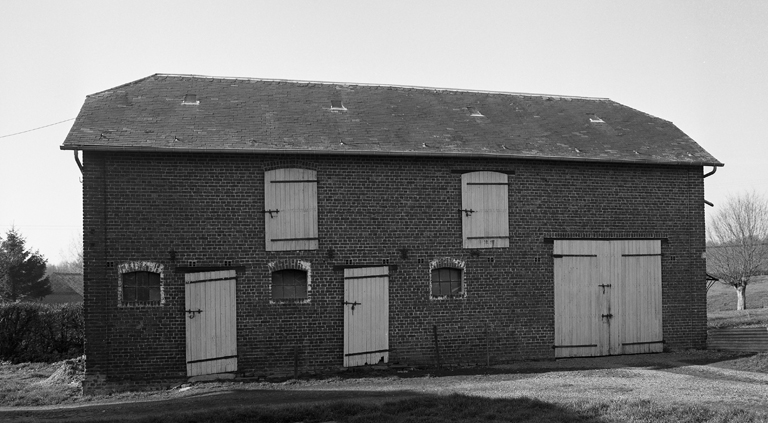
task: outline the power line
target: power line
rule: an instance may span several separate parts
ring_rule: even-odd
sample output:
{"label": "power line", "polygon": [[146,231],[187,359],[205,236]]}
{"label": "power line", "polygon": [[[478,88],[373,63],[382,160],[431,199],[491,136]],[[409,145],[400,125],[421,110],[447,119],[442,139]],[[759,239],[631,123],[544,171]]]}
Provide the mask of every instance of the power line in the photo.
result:
{"label": "power line", "polygon": [[0,136],[0,138],[4,138],[13,136],[33,131],[60,124],[63,123],[73,120],[77,118],[71,118],[62,121],[35,128],[15,133]]}

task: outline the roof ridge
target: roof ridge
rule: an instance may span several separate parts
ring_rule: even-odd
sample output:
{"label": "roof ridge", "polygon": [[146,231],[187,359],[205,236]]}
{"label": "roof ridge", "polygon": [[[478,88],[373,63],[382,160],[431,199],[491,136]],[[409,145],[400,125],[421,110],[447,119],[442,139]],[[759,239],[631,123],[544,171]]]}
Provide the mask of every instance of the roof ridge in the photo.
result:
{"label": "roof ridge", "polygon": [[110,88],[86,95],[86,98],[94,96],[122,88],[127,86],[132,85],[153,77],[160,75],[161,74],[156,73],[154,74],[140,78],[136,80],[126,83]]}
{"label": "roof ridge", "polygon": [[479,90],[423,86],[409,85],[385,84],[345,82],[301,80],[266,78],[243,77],[213,76],[194,74],[155,73],[151,75],[128,83],[87,95],[86,97],[90,97],[140,82],[153,77],[172,77],[206,79],[235,80],[240,80],[258,82],[277,82],[303,84],[316,84],[346,86],[375,87],[390,88],[454,92],[465,93],[511,95],[534,97],[599,101],[613,101],[609,98],[603,97],[594,97],[548,94],[487,90]]}

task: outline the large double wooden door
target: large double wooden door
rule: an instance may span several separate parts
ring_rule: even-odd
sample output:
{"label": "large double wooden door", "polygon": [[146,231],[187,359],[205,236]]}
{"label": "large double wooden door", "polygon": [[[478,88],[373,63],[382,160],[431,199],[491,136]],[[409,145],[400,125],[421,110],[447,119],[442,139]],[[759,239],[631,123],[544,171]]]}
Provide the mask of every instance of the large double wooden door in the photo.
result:
{"label": "large double wooden door", "polygon": [[554,247],[555,316],[555,357],[593,356],[661,352],[663,347],[661,273],[661,246],[659,240],[609,240],[601,241],[579,240],[556,240]]}
{"label": "large double wooden door", "polygon": [[236,302],[236,270],[190,273],[185,274],[186,349],[187,375],[192,376],[232,372],[237,370]]}

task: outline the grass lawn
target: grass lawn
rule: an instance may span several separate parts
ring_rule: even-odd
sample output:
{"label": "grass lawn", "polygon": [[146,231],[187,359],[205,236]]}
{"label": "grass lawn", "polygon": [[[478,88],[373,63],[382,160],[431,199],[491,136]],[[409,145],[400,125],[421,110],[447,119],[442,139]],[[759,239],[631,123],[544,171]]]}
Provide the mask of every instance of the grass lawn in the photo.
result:
{"label": "grass lawn", "polygon": [[743,410],[730,409],[726,407],[719,408],[659,406],[649,401],[607,400],[603,402],[584,402],[561,404],[554,404],[530,398],[492,399],[455,394],[447,396],[431,396],[397,401],[376,405],[341,402],[322,405],[273,409],[257,407],[233,410],[217,410],[204,412],[162,415],[136,420],[128,417],[121,419],[112,418],[102,421],[151,423],[168,422],[172,423],[209,422],[225,423],[248,422],[413,422],[435,423],[442,422],[585,422],[691,422],[727,422],[740,423],[765,421],[766,415]]}
{"label": "grass lawn", "polygon": [[746,310],[736,311],[736,293],[733,287],[717,282],[707,293],[708,327],[743,327],[768,326],[768,276],[762,276],[749,284],[746,289]]}

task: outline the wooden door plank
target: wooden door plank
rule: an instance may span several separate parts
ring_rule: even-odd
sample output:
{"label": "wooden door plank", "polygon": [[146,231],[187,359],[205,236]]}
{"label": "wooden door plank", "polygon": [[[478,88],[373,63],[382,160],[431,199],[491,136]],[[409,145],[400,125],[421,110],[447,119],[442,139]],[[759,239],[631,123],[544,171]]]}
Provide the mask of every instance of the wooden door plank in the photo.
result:
{"label": "wooden door plank", "polygon": [[[186,363],[192,360],[191,358],[193,354],[192,350],[193,346],[192,337],[192,329],[191,324],[188,313],[185,313],[186,352]],[[185,310],[192,310],[192,302],[191,295],[192,297],[191,287],[189,283],[185,283]],[[187,366],[187,373],[189,376],[191,367],[188,363]]]}

